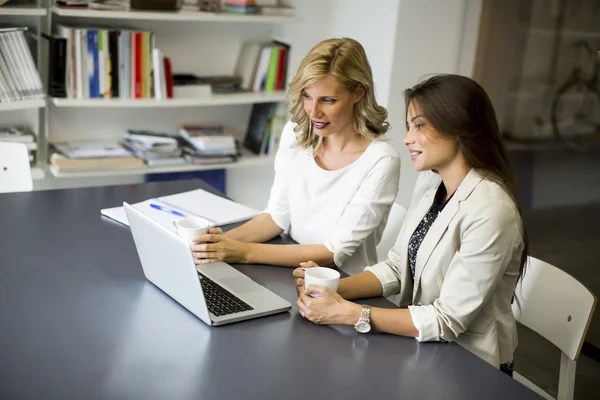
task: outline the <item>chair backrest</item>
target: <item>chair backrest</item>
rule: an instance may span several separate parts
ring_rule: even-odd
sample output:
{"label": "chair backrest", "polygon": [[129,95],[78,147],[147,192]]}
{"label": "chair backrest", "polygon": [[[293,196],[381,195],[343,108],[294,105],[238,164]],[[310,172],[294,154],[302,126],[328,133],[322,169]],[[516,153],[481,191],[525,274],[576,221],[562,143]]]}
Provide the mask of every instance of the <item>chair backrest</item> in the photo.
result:
{"label": "chair backrest", "polygon": [[407,212],[407,209],[403,206],[396,203],[393,203],[388,219],[387,224],[382,235],[381,240],[376,249],[378,260],[379,261],[385,260],[389,251],[394,245],[398,237]]}
{"label": "chair backrest", "polygon": [[518,321],[539,334],[556,346],[572,360],[577,360],[592,317],[596,302],[596,297],[585,286],[565,272],[547,263],[529,256],[527,267],[524,278],[520,281],[515,290],[518,301],[513,302],[512,306],[515,317]]}
{"label": "chair backrest", "polygon": [[26,145],[22,143],[0,142],[0,193],[7,192],[12,192],[31,191],[33,187],[28,151]]}

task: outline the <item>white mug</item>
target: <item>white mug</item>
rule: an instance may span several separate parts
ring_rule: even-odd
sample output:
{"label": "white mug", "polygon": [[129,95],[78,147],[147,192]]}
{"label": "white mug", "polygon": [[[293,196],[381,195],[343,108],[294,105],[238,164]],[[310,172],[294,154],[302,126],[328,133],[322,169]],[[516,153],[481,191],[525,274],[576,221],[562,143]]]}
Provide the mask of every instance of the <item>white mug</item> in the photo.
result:
{"label": "white mug", "polygon": [[203,218],[199,217],[193,217],[193,216],[177,220],[173,220],[172,223],[178,234],[183,240],[191,244],[196,237],[207,233],[211,225],[209,221]]}
{"label": "white mug", "polygon": [[[305,272],[304,280],[305,282],[305,289],[310,285],[316,285],[325,286],[329,288],[334,291],[337,291],[339,283],[340,277],[340,273],[334,269],[323,267],[314,267],[312,268],[303,268]],[[309,294],[313,297],[317,297],[320,295],[314,294]]]}

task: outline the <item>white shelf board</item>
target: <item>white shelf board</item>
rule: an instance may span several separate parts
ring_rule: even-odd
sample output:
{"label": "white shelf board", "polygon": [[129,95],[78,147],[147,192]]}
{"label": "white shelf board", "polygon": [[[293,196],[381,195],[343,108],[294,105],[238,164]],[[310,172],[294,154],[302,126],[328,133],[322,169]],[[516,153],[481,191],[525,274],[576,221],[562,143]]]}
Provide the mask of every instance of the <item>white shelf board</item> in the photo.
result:
{"label": "white shelf board", "polygon": [[57,7],[53,7],[51,12],[57,15],[65,17],[107,19],[144,20],[173,21],[191,21],[214,22],[253,23],[274,23],[295,22],[297,18],[292,16],[248,15],[239,15],[232,13],[218,13],[183,11],[172,12],[164,11],[141,11],[135,10],[121,11],[78,9],[69,9]]}
{"label": "white shelf board", "polygon": [[70,172],[62,171],[57,171],[51,164],[48,168],[49,172],[56,178],[92,178],[116,176],[129,176],[150,174],[157,173],[163,173],[184,172],[223,169],[246,168],[260,166],[273,165],[275,157],[274,154],[257,156],[247,151],[243,151],[242,156],[235,162],[231,163],[215,164],[209,165],[189,164],[169,166],[130,168],[103,170],[79,171]]}
{"label": "white shelf board", "polygon": [[36,6],[24,7],[15,7],[8,5],[9,6],[4,6],[0,7],[0,15],[23,16],[44,16],[48,13],[45,8],[35,7]]}
{"label": "white shelf board", "polygon": [[80,99],[52,98],[52,104],[57,107],[75,107],[98,108],[153,108],[158,107],[163,108],[172,108],[232,105],[261,103],[272,102],[279,102],[284,100],[286,93],[282,91],[270,93],[262,92],[254,93],[217,94],[205,97],[193,98],[186,98],[159,100],[151,99],[105,99],[101,98],[91,99]]}
{"label": "white shelf board", "polygon": [[41,108],[45,107],[46,103],[44,99],[38,99],[34,100],[26,100],[10,102],[0,103],[0,111],[8,111],[19,110],[30,109]]}

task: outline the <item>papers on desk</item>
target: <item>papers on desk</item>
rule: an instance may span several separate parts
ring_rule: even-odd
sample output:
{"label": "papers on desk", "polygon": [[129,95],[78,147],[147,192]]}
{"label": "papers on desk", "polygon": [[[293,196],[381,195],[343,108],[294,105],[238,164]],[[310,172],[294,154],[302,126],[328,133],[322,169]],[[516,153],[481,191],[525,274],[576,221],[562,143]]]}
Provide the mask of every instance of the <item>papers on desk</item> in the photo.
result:
{"label": "papers on desk", "polygon": [[[213,194],[201,189],[150,199],[132,205],[143,213],[167,228],[173,230],[172,221],[189,216],[196,216],[204,218],[212,222],[215,226],[219,226],[242,221],[249,219],[257,215],[259,211]],[[125,225],[129,225],[123,207],[101,209],[101,214]]]}

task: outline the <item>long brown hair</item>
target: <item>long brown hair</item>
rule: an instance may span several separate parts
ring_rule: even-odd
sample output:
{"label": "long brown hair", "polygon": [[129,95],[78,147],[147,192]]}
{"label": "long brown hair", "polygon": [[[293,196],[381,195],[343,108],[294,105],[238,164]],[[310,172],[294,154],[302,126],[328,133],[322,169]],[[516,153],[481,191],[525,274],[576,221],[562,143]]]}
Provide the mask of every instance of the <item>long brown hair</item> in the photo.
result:
{"label": "long brown hair", "polygon": [[302,95],[303,90],[328,75],[333,76],[348,92],[353,93],[361,86],[364,90],[365,94],[359,102],[354,105],[353,120],[353,127],[355,132],[369,139],[376,140],[389,130],[389,125],[386,121],[388,115],[387,110],[376,103],[372,72],[364,49],[358,41],[350,38],[331,38],[323,41],[315,45],[304,58],[300,64],[296,75],[290,83],[286,101],[291,103],[291,121],[297,123],[295,131],[299,133],[296,144],[303,148],[312,148],[313,152],[317,152],[322,143],[322,139],[314,133],[310,119],[304,110]]}
{"label": "long brown hair", "polygon": [[523,277],[529,251],[529,242],[522,209],[518,197],[512,171],[509,164],[505,147],[502,140],[494,109],[488,96],[482,87],[472,79],[459,75],[442,74],[433,76],[411,88],[405,90],[405,96],[406,114],[412,101],[418,106],[421,113],[426,117],[428,121],[441,135],[458,141],[460,149],[469,165],[487,178],[495,182],[505,189],[512,199],[521,217],[524,247],[522,252],[519,276]]}

